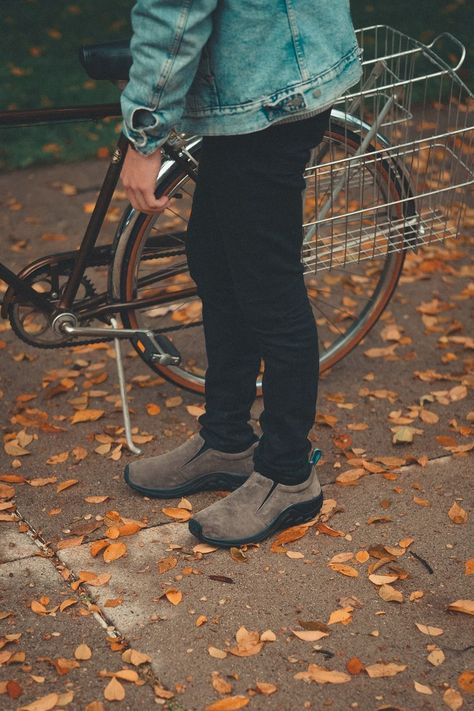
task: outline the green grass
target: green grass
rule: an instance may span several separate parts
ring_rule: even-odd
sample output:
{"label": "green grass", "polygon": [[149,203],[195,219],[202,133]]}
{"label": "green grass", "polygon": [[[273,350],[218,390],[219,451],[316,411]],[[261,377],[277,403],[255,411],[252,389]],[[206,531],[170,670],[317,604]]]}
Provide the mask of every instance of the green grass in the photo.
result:
{"label": "green grass", "polygon": [[[19,109],[113,102],[119,102],[119,90],[108,82],[95,82],[88,79],[77,58],[77,49],[82,44],[125,38],[131,35],[130,16],[133,0],[12,0],[2,0],[2,41],[0,45],[0,107],[10,109]],[[0,128],[0,171],[33,164],[80,160],[97,155],[98,148],[113,146],[122,122],[114,119],[108,122],[92,121],[20,128]],[[474,19],[471,0],[371,0],[351,0],[354,23],[357,27],[375,24],[388,24],[427,43],[440,32],[449,31],[471,48],[460,76],[465,82],[472,84],[474,61],[474,45],[470,32]]]}

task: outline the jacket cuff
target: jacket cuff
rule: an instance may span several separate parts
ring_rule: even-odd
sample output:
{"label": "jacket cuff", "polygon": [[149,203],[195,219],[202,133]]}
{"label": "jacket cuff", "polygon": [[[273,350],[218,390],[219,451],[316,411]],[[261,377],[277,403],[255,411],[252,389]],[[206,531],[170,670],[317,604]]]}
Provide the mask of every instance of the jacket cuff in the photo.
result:
{"label": "jacket cuff", "polygon": [[123,95],[121,99],[123,118],[122,131],[132,144],[135,150],[143,155],[149,155],[155,152],[165,143],[171,132],[171,130],[159,125],[159,117],[152,108],[141,106],[133,108]]}

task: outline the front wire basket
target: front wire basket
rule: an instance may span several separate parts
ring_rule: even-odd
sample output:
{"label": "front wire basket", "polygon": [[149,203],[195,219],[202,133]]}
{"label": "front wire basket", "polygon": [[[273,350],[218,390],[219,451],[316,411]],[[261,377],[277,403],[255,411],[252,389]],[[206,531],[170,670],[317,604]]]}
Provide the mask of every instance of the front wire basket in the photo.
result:
{"label": "front wire basket", "polygon": [[363,73],[360,83],[335,104],[325,142],[314,150],[305,172],[304,229],[305,234],[302,256],[305,272],[336,268],[368,259],[385,256],[391,252],[411,249],[416,250],[419,246],[459,235],[474,181],[474,96],[456,74],[465,57],[464,47],[450,34],[442,34],[427,46],[387,26],[375,26],[357,30],[359,43],[364,52]]}

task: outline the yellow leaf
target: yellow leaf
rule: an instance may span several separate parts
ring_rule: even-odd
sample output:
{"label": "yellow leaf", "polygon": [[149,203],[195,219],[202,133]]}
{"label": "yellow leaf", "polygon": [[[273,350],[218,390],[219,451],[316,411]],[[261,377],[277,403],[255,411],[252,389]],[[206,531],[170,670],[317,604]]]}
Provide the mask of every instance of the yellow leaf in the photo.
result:
{"label": "yellow leaf", "polygon": [[88,496],[83,499],[87,503],[98,504],[103,503],[107,500],[108,500],[109,496],[105,495],[106,496]]}
{"label": "yellow leaf", "polygon": [[183,509],[190,511],[192,511],[192,504],[189,500],[185,498],[181,498],[178,504],[178,508]]}
{"label": "yellow leaf", "polygon": [[445,655],[444,653],[441,649],[437,648],[430,652],[430,653],[427,658],[428,661],[434,666],[438,666],[444,662],[445,660]]}
{"label": "yellow leaf", "polygon": [[172,589],[167,590],[165,594],[166,597],[169,602],[176,606],[177,605],[182,601],[182,592],[174,588],[170,588]]}
{"label": "yellow leaf", "polygon": [[182,521],[187,521],[192,517],[192,513],[188,510],[176,507],[171,507],[169,508],[162,508],[162,512],[167,516],[175,520]]}
{"label": "yellow leaf", "polygon": [[[300,552],[294,551],[286,551],[286,556],[291,559],[304,559],[304,554]],[[244,561],[242,562],[247,562],[247,558],[244,557]]]}
{"label": "yellow leaf", "polygon": [[205,409],[201,407],[193,405],[189,405],[185,407],[187,411],[190,415],[197,417],[201,416],[205,411]]}
{"label": "yellow leaf", "polygon": [[127,663],[132,664],[135,666],[139,666],[144,663],[151,662],[151,657],[134,649],[131,648],[124,651],[121,656],[122,660]]}
{"label": "yellow leaf", "polygon": [[122,701],[125,697],[125,689],[116,678],[112,678],[109,683],[106,687],[104,691],[104,697],[109,701]]}
{"label": "yellow leaf", "polygon": [[78,480],[74,479],[70,479],[59,483],[56,488],[56,492],[59,493],[64,490],[78,483]]}
{"label": "yellow leaf", "polygon": [[103,558],[106,563],[108,563],[118,559],[125,555],[127,551],[127,547],[125,543],[120,542],[110,544],[105,550],[103,554]]}
{"label": "yellow leaf", "polygon": [[63,463],[67,460],[69,456],[69,452],[65,451],[50,457],[46,460],[46,463],[51,465]]}
{"label": "yellow leaf", "polygon": [[19,711],[49,711],[55,707],[59,699],[59,695],[55,693],[51,693],[36,700],[25,706],[20,707]]}
{"label": "yellow leaf", "polygon": [[398,579],[398,575],[371,574],[368,577],[370,581],[374,584],[378,586],[383,585],[388,585]]}
{"label": "yellow leaf", "polygon": [[212,683],[211,681],[213,687],[218,693],[223,694],[228,694],[232,692],[232,685],[221,676],[219,672],[215,671],[211,672],[212,679]]}
{"label": "yellow leaf", "polygon": [[45,614],[47,614],[47,610],[45,606],[39,602],[35,600],[34,599],[31,603],[31,610],[35,613],[40,615]]}
{"label": "yellow leaf", "polygon": [[447,609],[454,612],[462,613],[470,615],[474,615],[474,600],[466,599],[460,599],[449,604]]}
{"label": "yellow leaf", "polygon": [[400,603],[403,602],[403,596],[402,592],[397,590],[390,585],[385,584],[380,586],[378,590],[379,596],[384,600],[388,602],[392,602],[391,601]]}
{"label": "yellow leaf", "polygon": [[172,408],[177,407],[183,403],[183,398],[180,396],[174,396],[170,397],[165,400],[165,404],[167,408]]}
{"label": "yellow leaf", "polygon": [[334,670],[328,670],[316,664],[309,664],[308,670],[305,672],[300,672],[294,675],[294,679],[302,679],[306,681],[313,681],[317,683],[324,684],[328,683],[337,684],[346,683],[350,681],[352,677],[348,673]]}
{"label": "yellow leaf", "polygon": [[86,422],[90,422],[95,421],[101,418],[104,414],[104,410],[96,409],[84,409],[76,411],[70,419],[71,423],[74,424]]}
{"label": "yellow leaf", "polygon": [[407,668],[407,665],[401,665],[394,663],[374,663],[376,664],[368,665],[365,669],[370,678],[390,677],[394,676],[399,673],[403,671]]}
{"label": "yellow leaf", "polygon": [[317,641],[325,637],[329,636],[329,633],[318,630],[292,630],[293,634],[300,639],[304,641],[313,642]]}
{"label": "yellow leaf", "polygon": [[265,630],[260,636],[260,641],[265,642],[272,642],[276,641],[276,637],[275,633],[271,630]]}
{"label": "yellow leaf", "polygon": [[114,676],[123,680],[131,682],[135,682],[138,681],[139,677],[136,671],[129,669],[123,669],[114,673]]}
{"label": "yellow leaf", "polygon": [[212,646],[210,646],[209,648],[208,646],[208,651],[209,655],[215,658],[222,659],[223,659],[227,656],[227,652],[225,651]]}
{"label": "yellow leaf", "polygon": [[431,695],[433,693],[430,687],[422,684],[414,680],[414,687],[417,692],[423,694],[427,695]]}
{"label": "yellow leaf", "polygon": [[448,512],[449,518],[456,524],[465,524],[468,520],[468,513],[456,502],[454,502]]}
{"label": "yellow leaf", "polygon": [[438,636],[443,634],[444,630],[441,628],[436,627],[415,622],[416,627],[424,634],[431,636]]}
{"label": "yellow leaf", "polygon": [[255,686],[257,691],[262,694],[267,696],[272,694],[276,692],[278,689],[276,685],[270,683],[264,682],[259,682],[257,681]]}
{"label": "yellow leaf", "polygon": [[204,711],[235,711],[248,705],[249,701],[249,698],[245,696],[240,695],[238,696],[226,697],[215,702],[205,707]]}
{"label": "yellow leaf", "polygon": [[202,543],[195,545],[193,548],[193,552],[196,553],[207,554],[215,551],[219,549],[218,548],[214,546],[212,546],[206,543]]}
{"label": "yellow leaf", "polygon": [[353,485],[357,483],[359,479],[367,474],[366,470],[363,468],[353,468],[339,474],[336,478],[336,483],[342,485],[348,486],[349,485]]}
{"label": "yellow leaf", "polygon": [[75,650],[74,655],[77,660],[87,660],[91,658],[92,656],[92,652],[88,645],[87,645],[83,643],[78,646]]}
{"label": "yellow leaf", "polygon": [[453,711],[458,711],[463,705],[463,699],[460,693],[456,690],[452,688],[448,688],[443,695],[443,700],[446,705]]}
{"label": "yellow leaf", "polygon": [[206,623],[208,619],[205,615],[199,615],[196,620],[195,624],[199,627]]}
{"label": "yellow leaf", "polygon": [[329,625],[338,623],[347,624],[352,621],[352,616],[353,608],[349,606],[335,610],[331,613],[327,624]]}

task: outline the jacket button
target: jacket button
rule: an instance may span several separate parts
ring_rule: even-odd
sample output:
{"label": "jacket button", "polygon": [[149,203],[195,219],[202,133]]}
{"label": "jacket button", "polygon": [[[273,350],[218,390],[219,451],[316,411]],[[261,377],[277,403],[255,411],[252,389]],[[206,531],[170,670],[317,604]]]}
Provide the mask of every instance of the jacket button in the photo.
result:
{"label": "jacket button", "polygon": [[313,96],[317,98],[321,96],[321,90],[317,89],[316,88],[313,92]]}

